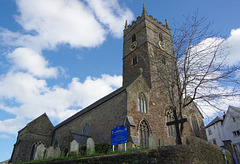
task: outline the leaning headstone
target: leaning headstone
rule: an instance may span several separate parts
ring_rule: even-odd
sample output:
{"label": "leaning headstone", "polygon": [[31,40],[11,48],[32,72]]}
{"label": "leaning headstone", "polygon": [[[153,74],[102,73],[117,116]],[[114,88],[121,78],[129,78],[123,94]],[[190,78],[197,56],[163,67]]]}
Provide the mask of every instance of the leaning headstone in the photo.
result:
{"label": "leaning headstone", "polygon": [[34,158],[34,160],[42,160],[44,158],[44,154],[46,149],[44,145],[45,144],[41,144],[37,146],[36,151]]}
{"label": "leaning headstone", "polygon": [[46,151],[45,155],[45,159],[49,159],[54,157],[54,150],[53,146],[51,146],[47,148]]}
{"label": "leaning headstone", "polygon": [[152,149],[156,149],[158,145],[158,140],[156,135],[150,135],[149,138],[149,148]]}
{"label": "leaning headstone", "polygon": [[58,147],[56,147],[54,151],[54,158],[56,158],[60,157],[61,153],[60,148]]}
{"label": "leaning headstone", "polygon": [[86,149],[88,154],[93,154],[95,151],[95,144],[93,139],[92,138],[88,138],[87,141],[86,145]]}
{"label": "leaning headstone", "polygon": [[79,150],[79,143],[75,140],[73,140],[70,144],[70,153],[74,153],[78,154]]}

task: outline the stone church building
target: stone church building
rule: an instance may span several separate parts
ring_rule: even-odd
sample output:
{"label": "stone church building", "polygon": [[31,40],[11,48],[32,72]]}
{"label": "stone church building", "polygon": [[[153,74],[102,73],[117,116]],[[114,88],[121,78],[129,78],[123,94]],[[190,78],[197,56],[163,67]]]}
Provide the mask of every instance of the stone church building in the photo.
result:
{"label": "stone church building", "polygon": [[[156,20],[152,16],[148,15],[144,6],[142,15],[138,17],[136,21],[133,21],[131,25],[126,24],[124,31],[123,54],[123,86],[115,91],[97,101],[69,118],[54,127],[45,113],[26,125],[23,129],[19,131],[16,143],[14,147],[11,159],[13,163],[17,161],[28,161],[33,159],[36,146],[42,143],[47,147],[52,146],[59,147],[63,155],[68,154],[70,143],[73,140],[83,136],[91,136],[96,143],[111,143],[111,130],[120,125],[127,127],[127,147],[133,147],[136,145],[143,147],[148,147],[148,138],[151,134],[157,136],[160,145],[176,145],[176,138],[175,125],[167,126],[165,123],[173,119],[171,104],[167,92],[163,90],[158,89],[159,85],[154,83],[155,75],[152,71],[155,67],[150,54],[163,58],[162,63],[157,64],[166,64],[170,60],[175,60],[172,40],[171,31],[167,23],[164,25]],[[203,121],[203,117],[194,103],[185,108],[182,113],[183,117],[188,119],[184,124],[183,131],[181,135],[184,144],[187,136],[195,136],[206,139],[206,136]]]}

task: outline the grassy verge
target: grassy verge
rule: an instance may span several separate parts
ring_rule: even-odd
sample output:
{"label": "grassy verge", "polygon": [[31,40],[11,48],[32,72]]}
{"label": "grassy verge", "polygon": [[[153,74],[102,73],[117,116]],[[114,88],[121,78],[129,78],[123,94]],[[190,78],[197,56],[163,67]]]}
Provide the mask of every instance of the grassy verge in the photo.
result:
{"label": "grassy verge", "polygon": [[97,156],[112,155],[122,154],[127,153],[134,152],[138,152],[149,149],[147,148],[134,148],[132,149],[128,149],[125,153],[124,149],[123,151],[113,152],[111,149],[108,153],[107,151],[107,154],[99,153],[95,152],[92,154],[81,155],[73,154],[71,156],[67,157],[61,157],[49,159],[41,160],[37,160],[29,162],[25,162],[21,164],[35,163],[36,161],[36,163],[43,162],[48,162],[61,160],[76,159],[80,158],[93,157]]}

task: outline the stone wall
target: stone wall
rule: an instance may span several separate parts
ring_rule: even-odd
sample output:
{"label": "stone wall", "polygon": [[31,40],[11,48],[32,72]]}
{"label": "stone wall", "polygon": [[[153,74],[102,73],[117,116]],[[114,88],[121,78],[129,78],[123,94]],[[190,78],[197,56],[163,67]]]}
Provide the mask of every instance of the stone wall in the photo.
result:
{"label": "stone wall", "polygon": [[[189,148],[193,153],[193,157],[195,162],[200,164],[203,163],[210,163],[225,164],[224,158],[222,152],[222,148],[214,144],[212,144],[206,141],[196,137],[187,137],[187,142],[186,140],[187,145]],[[233,163],[233,159],[231,153],[225,149],[226,151],[226,152],[228,163]]]}
{"label": "stone wall", "polygon": [[[186,123],[184,123],[183,133],[182,135],[183,141],[186,141],[186,138],[189,136],[195,136],[205,140],[207,140],[207,138],[202,115],[194,102],[193,102],[187,106],[183,111],[183,117],[187,118],[188,122]],[[198,124],[199,130],[200,131],[194,131],[193,124],[193,120],[196,120]]]}
{"label": "stone wall", "polygon": [[[168,136],[168,130],[166,124],[165,111],[165,107],[167,103],[168,100],[166,94],[161,94],[161,92],[152,91],[147,85],[143,76],[141,76],[131,84],[127,89],[127,97],[128,95],[127,104],[127,115],[132,116],[134,121],[136,125],[136,127],[131,127],[130,131],[131,135],[136,136],[138,136],[137,137],[139,141],[139,124],[143,119],[147,121],[149,127],[150,133],[156,135],[158,139],[164,140],[164,144],[167,145],[174,145],[175,143],[175,138],[170,136]],[[140,93],[144,93],[146,97],[147,101],[147,113],[142,112],[138,111],[138,97]]]}
{"label": "stone wall", "polygon": [[17,162],[27,161],[31,159],[30,158],[33,146],[36,142],[41,142],[45,144],[45,146],[50,146],[51,142],[53,127],[53,126],[46,114],[44,112],[44,114],[40,116],[34,120],[27,124],[28,125],[21,130],[20,129],[16,143],[14,146],[14,148],[11,159],[10,161],[14,163]]}
{"label": "stone wall", "polygon": [[[89,135],[93,138],[96,143],[102,142],[103,143],[110,143],[111,135],[111,130],[120,125],[122,120],[122,117],[126,115],[126,92],[124,91],[106,101],[99,104],[87,112],[80,115],[76,114],[76,118],[70,118],[69,122],[63,122],[61,126],[56,128],[54,133],[53,142],[58,141],[59,145],[58,145],[63,153],[63,151],[69,149],[69,144],[74,139],[70,136],[72,132],[79,134],[83,134],[83,130],[86,125],[88,124],[89,128]],[[103,100],[99,100],[99,101],[95,103],[98,103]],[[88,110],[88,107],[85,109],[83,110]]]}
{"label": "stone wall", "polygon": [[[160,147],[157,149],[138,151],[140,152],[133,152],[115,155],[111,155],[95,157],[77,159],[73,159],[60,161],[43,162],[40,164],[47,164],[51,163],[62,164],[94,163],[121,163],[150,163],[175,164],[180,163],[195,164],[210,163],[225,164],[223,156],[221,152],[222,148],[195,137],[189,137],[187,140],[188,145],[168,146]],[[226,152],[227,156],[228,164],[233,164],[232,156],[227,150]],[[36,164],[38,163],[33,163]]]}

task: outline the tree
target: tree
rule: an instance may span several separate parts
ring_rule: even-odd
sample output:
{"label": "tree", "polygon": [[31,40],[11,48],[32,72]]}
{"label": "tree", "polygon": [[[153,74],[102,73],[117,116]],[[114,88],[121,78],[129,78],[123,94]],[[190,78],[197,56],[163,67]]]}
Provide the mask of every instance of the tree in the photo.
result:
{"label": "tree", "polygon": [[[175,120],[182,119],[182,111],[195,100],[204,101],[216,108],[219,109],[213,101],[214,100],[219,100],[224,97],[236,96],[240,95],[239,88],[239,80],[237,77],[237,71],[239,71],[239,66],[230,66],[227,62],[227,57],[229,53],[229,48],[224,37],[220,37],[218,33],[211,31],[211,27],[212,23],[208,23],[206,17],[201,17],[201,19],[197,13],[193,16],[189,17],[185,17],[185,22],[182,24],[176,24],[173,33],[174,54],[167,57],[166,59],[161,57],[152,55],[151,57],[155,66],[154,73],[156,78],[154,82],[161,83],[158,89],[163,89],[167,90],[169,99],[174,111],[177,112]],[[176,124],[176,131],[182,133],[183,127],[183,123],[181,123],[180,129]],[[179,144],[181,144],[181,139],[178,135],[177,139]]]}

